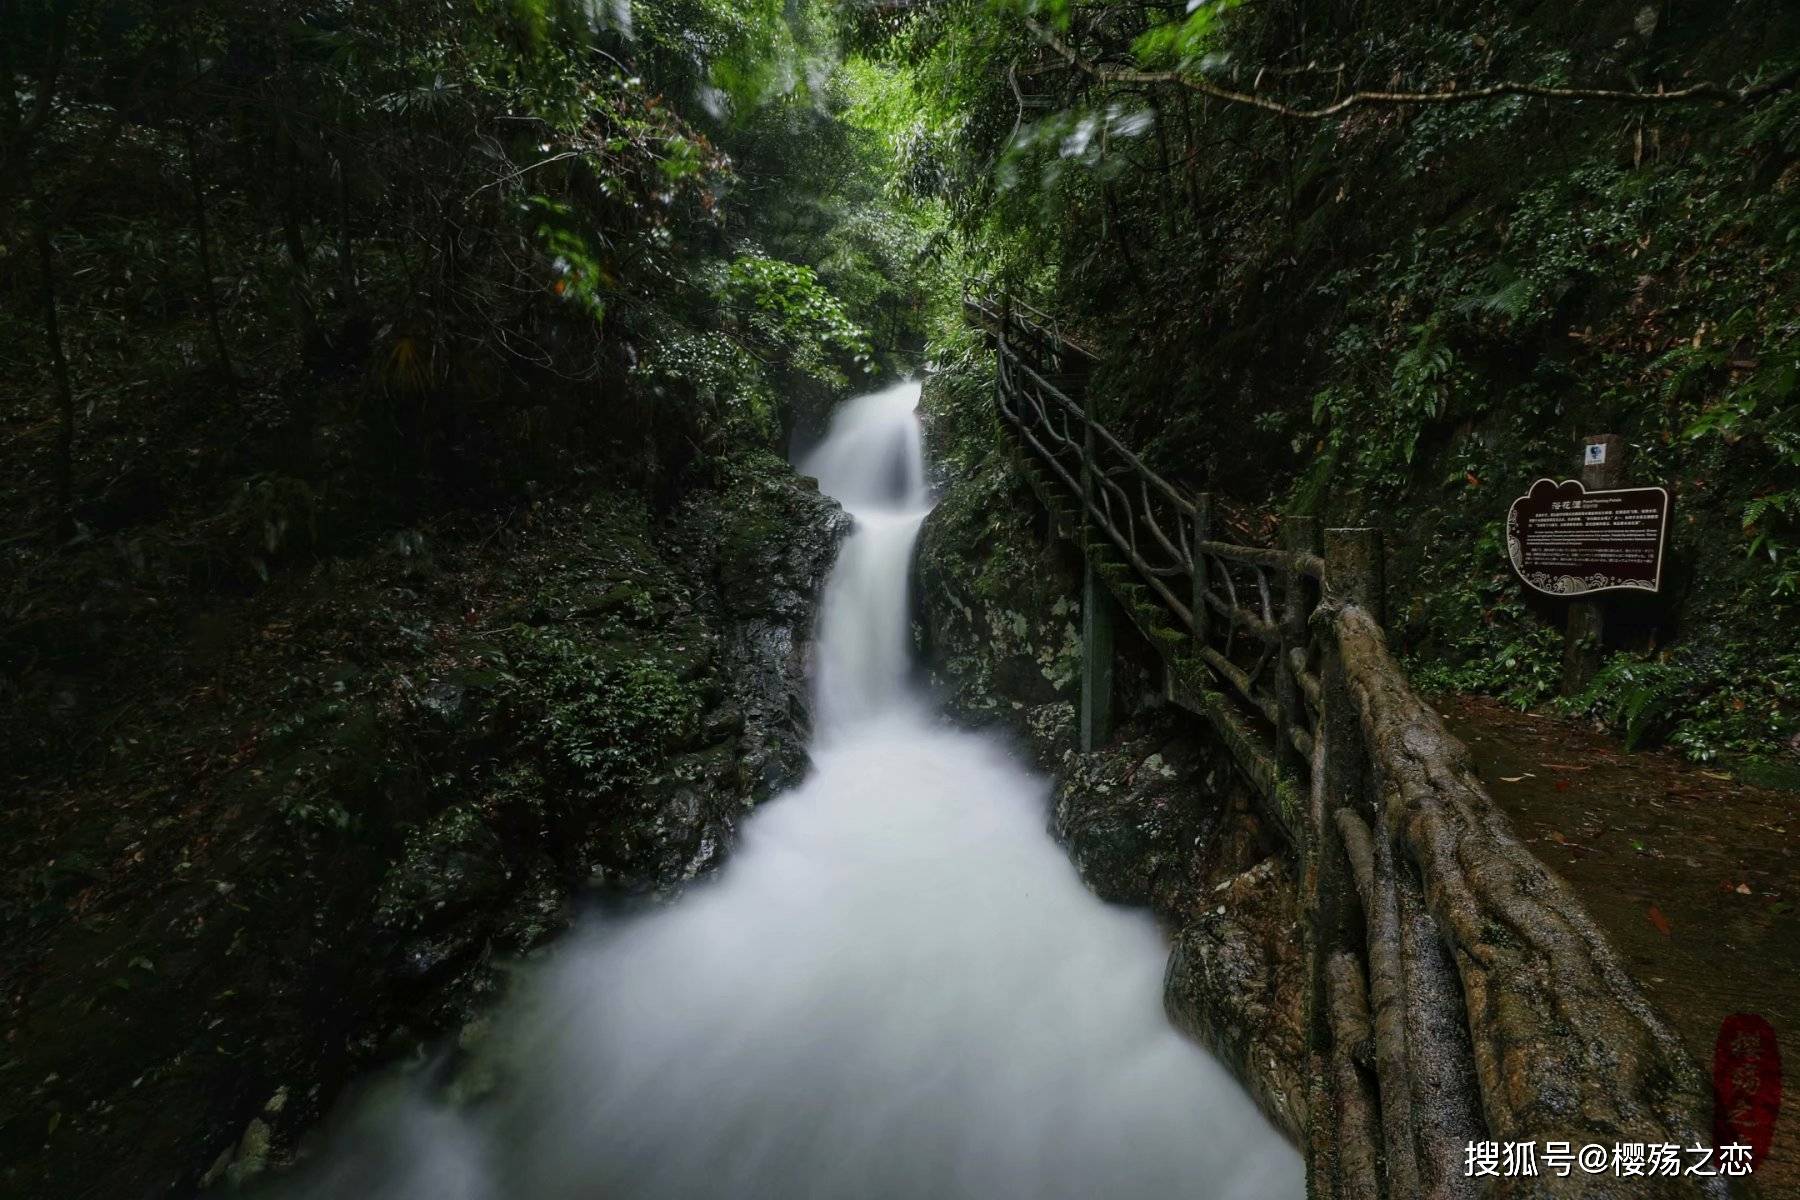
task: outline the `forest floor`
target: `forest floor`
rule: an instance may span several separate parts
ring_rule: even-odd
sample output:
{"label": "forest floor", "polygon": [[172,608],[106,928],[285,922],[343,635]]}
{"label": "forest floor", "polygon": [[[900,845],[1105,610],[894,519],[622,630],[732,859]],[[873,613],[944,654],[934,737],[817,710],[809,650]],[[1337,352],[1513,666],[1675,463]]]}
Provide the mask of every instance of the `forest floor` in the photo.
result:
{"label": "forest floor", "polygon": [[[1758,1013],[1775,1027],[1785,1061],[1800,1065],[1800,823],[1800,792],[1770,790],[1740,783],[1724,770],[1705,769],[1663,751],[1627,752],[1618,742],[1578,720],[1521,712],[1485,697],[1438,697],[1438,705],[1451,731],[1468,744],[1477,771],[1533,853],[1572,886],[1708,1075],[1720,1026],[1731,1013]],[[1759,1197],[1800,1196],[1800,1147],[1791,1116],[1745,1193]]]}

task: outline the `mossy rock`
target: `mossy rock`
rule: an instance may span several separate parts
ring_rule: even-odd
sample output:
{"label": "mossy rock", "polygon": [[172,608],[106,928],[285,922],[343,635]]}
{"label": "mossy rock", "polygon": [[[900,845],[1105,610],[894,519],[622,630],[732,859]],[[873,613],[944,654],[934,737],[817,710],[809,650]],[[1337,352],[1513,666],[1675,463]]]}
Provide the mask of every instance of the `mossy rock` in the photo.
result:
{"label": "mossy rock", "polygon": [[391,930],[404,931],[438,928],[471,911],[505,890],[510,874],[503,844],[472,805],[456,804],[409,832],[403,852],[383,881],[376,902],[376,923]]}

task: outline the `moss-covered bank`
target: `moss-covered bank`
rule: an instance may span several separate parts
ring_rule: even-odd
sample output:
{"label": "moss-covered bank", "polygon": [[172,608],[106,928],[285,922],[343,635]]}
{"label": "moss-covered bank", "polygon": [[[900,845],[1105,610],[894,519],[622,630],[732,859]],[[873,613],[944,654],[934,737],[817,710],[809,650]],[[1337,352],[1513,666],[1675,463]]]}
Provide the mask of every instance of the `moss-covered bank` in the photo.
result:
{"label": "moss-covered bank", "polygon": [[0,978],[8,1028],[0,1059],[0,1192],[24,1198],[153,1195],[250,1175],[281,1156],[354,1073],[460,1027],[504,986],[504,966],[566,924],[580,892],[665,894],[719,861],[743,812],[805,769],[807,657],[815,594],[847,522],[835,505],[773,456],[756,452],[714,464],[677,508],[657,515],[630,489],[588,487],[495,524],[464,522],[399,539],[365,556],[325,560],[304,577],[195,617],[185,640],[144,648],[138,688],[114,699],[117,752],[89,769],[24,778],[4,815]]}

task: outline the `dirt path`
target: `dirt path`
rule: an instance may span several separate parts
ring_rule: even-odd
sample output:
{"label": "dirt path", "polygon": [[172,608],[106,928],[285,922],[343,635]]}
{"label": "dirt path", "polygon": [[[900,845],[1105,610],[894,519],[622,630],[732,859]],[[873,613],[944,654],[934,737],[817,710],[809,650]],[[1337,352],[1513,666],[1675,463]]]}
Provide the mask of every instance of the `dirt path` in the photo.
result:
{"label": "dirt path", "polygon": [[[1522,713],[1484,698],[1450,697],[1438,701],[1448,726],[1470,746],[1478,772],[1534,853],[1573,886],[1705,1071],[1710,1073],[1719,1027],[1730,1013],[1757,1012],[1774,1026],[1790,1081],[1800,1069],[1800,794],[1738,784],[1727,772],[1698,768],[1669,753],[1627,753],[1614,741],[1573,721]],[[1773,1149],[1744,1194],[1760,1198],[1800,1196],[1800,1116],[1790,1095],[1775,1133]]]}

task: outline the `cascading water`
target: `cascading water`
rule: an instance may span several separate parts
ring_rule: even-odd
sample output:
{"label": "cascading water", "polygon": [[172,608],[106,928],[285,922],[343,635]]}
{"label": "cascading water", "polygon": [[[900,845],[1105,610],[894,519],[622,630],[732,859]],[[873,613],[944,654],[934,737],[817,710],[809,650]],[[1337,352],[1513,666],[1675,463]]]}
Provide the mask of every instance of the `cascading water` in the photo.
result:
{"label": "cascading water", "polygon": [[857,521],[824,597],[817,683],[820,732],[812,777],[747,822],[739,850],[720,875],[663,912],[592,920],[572,933],[503,1015],[493,1046],[504,1082],[487,1103],[456,1111],[403,1084],[368,1109],[297,1183],[302,1196],[390,1200],[772,1200],[1194,1197],[1200,1200],[1271,1200],[1303,1193],[1300,1161],[1218,1063],[1170,1029],[1159,1005],[1165,948],[1149,917],[1098,903],[1045,832],[1046,788],[988,737],[943,728],[907,687],[906,579],[913,542],[928,508],[916,418],[916,383],[849,401],[805,466]]}
{"label": "cascading water", "polygon": [[816,680],[818,727],[826,741],[873,715],[913,701],[905,686],[909,662],[908,579],[912,547],[931,507],[916,416],[919,386],[910,382],[849,401],[837,413],[828,437],[800,466],[852,515],[856,524],[828,581],[821,609]]}

